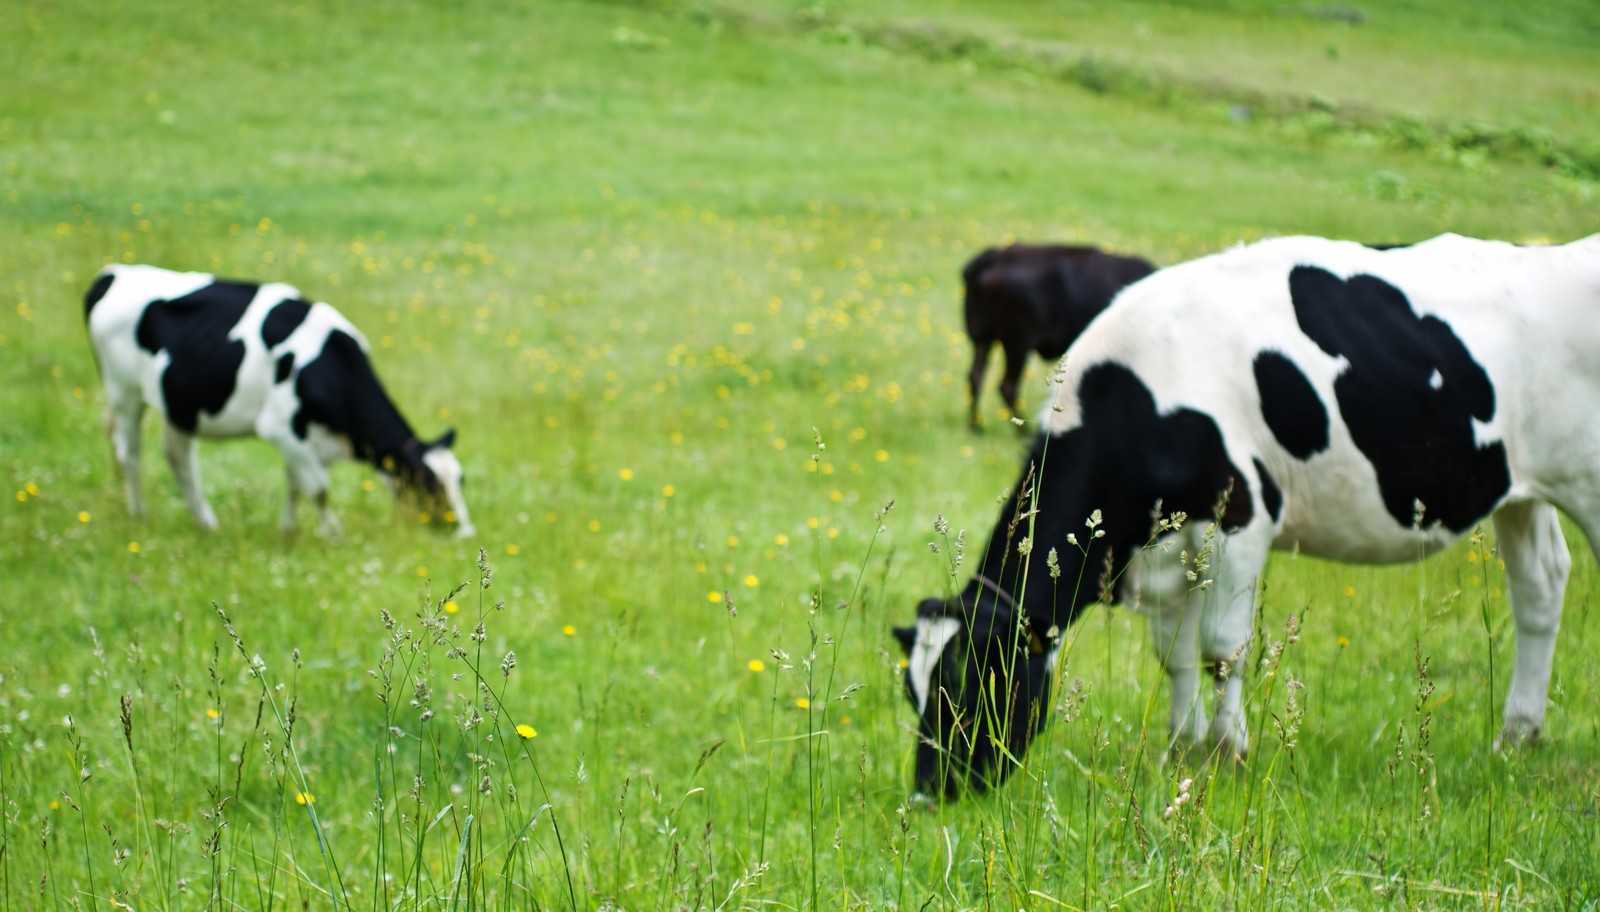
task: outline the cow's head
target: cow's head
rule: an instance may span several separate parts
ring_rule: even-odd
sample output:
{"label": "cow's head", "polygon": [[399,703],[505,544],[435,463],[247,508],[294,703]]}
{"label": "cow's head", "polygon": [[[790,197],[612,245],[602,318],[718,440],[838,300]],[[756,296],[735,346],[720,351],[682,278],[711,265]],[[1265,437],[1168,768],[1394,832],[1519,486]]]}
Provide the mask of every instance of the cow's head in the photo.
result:
{"label": "cow's head", "polygon": [[424,443],[413,438],[404,445],[394,463],[393,478],[399,491],[406,492],[440,508],[439,513],[453,512],[457,526],[457,537],[467,537],[475,534],[462,494],[465,479],[462,467],[452,449],[457,434],[453,428],[434,441]]}
{"label": "cow's head", "polygon": [[920,718],[915,760],[915,787],[918,794],[932,799],[956,797],[961,786],[980,792],[1001,783],[1015,768],[1045,720],[1057,649],[1037,623],[1015,612],[1006,596],[983,591],[969,603],[928,598],[919,604],[915,625],[893,630],[907,654],[905,677],[907,696]]}

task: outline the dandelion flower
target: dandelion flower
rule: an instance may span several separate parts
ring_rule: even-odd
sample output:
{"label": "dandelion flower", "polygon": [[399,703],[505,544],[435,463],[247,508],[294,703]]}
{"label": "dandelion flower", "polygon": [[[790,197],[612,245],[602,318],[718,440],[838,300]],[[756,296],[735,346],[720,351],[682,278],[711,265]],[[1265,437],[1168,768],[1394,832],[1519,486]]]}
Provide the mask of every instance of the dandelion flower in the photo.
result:
{"label": "dandelion flower", "polygon": [[77,514],[77,518],[80,523],[88,523],[91,519],[91,514],[87,511],[81,511]]}
{"label": "dandelion flower", "polygon": [[713,603],[719,603],[723,600],[722,592],[714,590],[708,593],[708,600]]}
{"label": "dandelion flower", "polygon": [[576,626],[569,624],[564,626],[560,629],[562,633],[567,636],[575,636],[577,632]]}
{"label": "dandelion flower", "polygon": [[759,659],[752,659],[747,664],[747,668],[753,673],[760,673],[766,668],[765,663]]}
{"label": "dandelion flower", "polygon": [[452,600],[446,602],[444,606],[445,613],[454,614],[460,611],[460,606],[456,601]]}
{"label": "dandelion flower", "polygon": [[671,498],[675,493],[675,487],[669,484],[662,487],[661,492],[664,497]]}
{"label": "dandelion flower", "polygon": [[305,805],[314,804],[315,796],[309,792],[297,791],[295,795],[296,804]]}
{"label": "dandelion flower", "polygon": [[15,495],[17,502],[26,502],[29,496],[25,490],[18,490]]}
{"label": "dandelion flower", "polygon": [[429,576],[427,567],[423,565],[419,565],[416,569],[416,575],[425,578]]}
{"label": "dandelion flower", "polygon": [[208,707],[206,710],[206,714],[209,719],[218,719],[221,713],[215,708]]}
{"label": "dandelion flower", "polygon": [[1353,597],[1356,591],[1353,586],[1346,586],[1344,593],[1346,597]]}
{"label": "dandelion flower", "polygon": [[629,468],[622,468],[619,472],[619,478],[624,481],[632,480],[634,476],[634,472]]}
{"label": "dandelion flower", "polygon": [[887,462],[889,458],[889,454],[887,450],[879,449],[875,454],[875,459],[879,462]]}
{"label": "dandelion flower", "polygon": [[795,706],[800,709],[809,709],[810,703],[808,699],[804,698],[797,698],[795,701]]}
{"label": "dandelion flower", "polygon": [[132,541],[127,545],[129,553],[134,554],[138,554],[140,551],[140,544],[136,541]]}
{"label": "dandelion flower", "polygon": [[786,546],[789,542],[788,536],[784,534],[779,534],[774,537],[774,543],[779,546]]}
{"label": "dandelion flower", "polygon": [[518,724],[515,728],[516,733],[525,740],[531,739],[537,736],[537,731],[531,725],[525,724]]}
{"label": "dandelion flower", "polygon": [[513,556],[517,555],[520,551],[519,545],[514,544],[508,544],[505,549],[507,554]]}
{"label": "dandelion flower", "polygon": [[1351,644],[1349,638],[1344,636],[1338,636],[1336,642],[1341,647],[1347,647]]}
{"label": "dandelion flower", "polygon": [[753,574],[744,576],[743,583],[748,587],[755,587],[759,585],[759,578]]}

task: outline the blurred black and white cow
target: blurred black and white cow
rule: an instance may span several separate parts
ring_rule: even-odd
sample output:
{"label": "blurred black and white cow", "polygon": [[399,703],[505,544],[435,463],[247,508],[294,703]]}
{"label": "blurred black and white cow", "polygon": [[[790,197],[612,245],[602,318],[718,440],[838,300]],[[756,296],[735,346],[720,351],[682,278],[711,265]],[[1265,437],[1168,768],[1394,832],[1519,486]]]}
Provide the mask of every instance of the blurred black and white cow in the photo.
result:
{"label": "blurred black and white cow", "polygon": [[[1352,563],[1404,562],[1442,549],[1491,516],[1508,579],[1516,637],[1514,669],[1498,744],[1516,746],[1540,734],[1570,558],[1557,517],[1563,511],[1600,544],[1600,426],[1593,413],[1600,390],[1600,234],[1562,246],[1530,247],[1445,235],[1411,247],[1380,251],[1350,242],[1295,237],[1266,241],[1169,268],[1128,289],[1065,355],[1046,423],[973,578],[956,598],[923,601],[915,625],[895,631],[908,652],[907,691],[921,719],[914,787],[931,796],[997,784],[1020,756],[1046,716],[1058,633],[1103,593],[1149,614],[1154,644],[1170,676],[1172,741],[1242,757],[1248,747],[1239,666],[1249,643],[1258,580],[1270,549],[1288,549]],[[1217,517],[1208,568],[1190,581],[1194,555],[1205,552],[1207,517]],[[1202,699],[1201,669],[1214,675],[1218,702],[1209,723]],[[1193,518],[1179,530],[1158,527],[1154,518],[1180,511]],[[1047,565],[1051,549],[1059,556],[1058,579]]]}
{"label": "blurred black and white cow", "polygon": [[1141,258],[1115,255],[1084,246],[1014,244],[1003,248],[989,248],[976,256],[963,268],[965,324],[975,352],[969,378],[969,421],[975,429],[979,424],[978,397],[993,344],[999,342],[1006,358],[1000,389],[1002,397],[1014,416],[1018,414],[1017,390],[1029,353],[1036,351],[1046,359],[1058,360],[1094,317],[1107,307],[1121,289],[1153,272],[1155,267]]}
{"label": "blurred black and white cow", "polygon": [[305,493],[318,503],[324,533],[338,533],[338,523],[328,504],[328,465],[344,457],[373,463],[400,489],[413,489],[454,512],[460,537],[474,534],[461,491],[462,469],[452,450],[454,430],[431,442],[421,442],[385,392],[370,363],[364,336],[329,304],[307,302],[293,286],[225,281],[205,273],[180,273],[149,266],[112,265],[101,272],[85,297],[86,320],[108,399],[107,424],[133,516],[144,513],[140,473],[141,417],[147,403],[165,418],[164,451],[188,507],[202,527],[214,531],[218,521],[201,488],[195,438],[257,436],[278,446],[287,463],[288,495],[280,526],[293,530],[297,497]]}

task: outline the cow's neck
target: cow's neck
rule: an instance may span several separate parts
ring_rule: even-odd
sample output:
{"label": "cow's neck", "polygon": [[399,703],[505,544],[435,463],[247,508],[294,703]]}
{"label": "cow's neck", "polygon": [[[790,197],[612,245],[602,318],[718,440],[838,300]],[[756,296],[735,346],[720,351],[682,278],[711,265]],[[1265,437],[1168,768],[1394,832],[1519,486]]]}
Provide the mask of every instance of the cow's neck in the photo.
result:
{"label": "cow's neck", "polygon": [[392,403],[380,391],[377,397],[361,397],[364,401],[354,404],[349,412],[352,425],[347,430],[353,454],[357,458],[389,471],[407,463],[408,451],[421,446],[412,428]]}

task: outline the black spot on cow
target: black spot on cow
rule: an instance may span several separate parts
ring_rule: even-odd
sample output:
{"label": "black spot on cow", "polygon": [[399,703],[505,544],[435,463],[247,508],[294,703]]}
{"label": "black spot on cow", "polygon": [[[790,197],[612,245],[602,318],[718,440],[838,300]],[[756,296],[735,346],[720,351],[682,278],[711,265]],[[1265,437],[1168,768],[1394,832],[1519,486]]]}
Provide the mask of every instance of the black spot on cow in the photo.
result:
{"label": "black spot on cow", "polygon": [[285,299],[274,305],[263,321],[261,331],[263,341],[269,350],[280,344],[290,336],[294,330],[302,324],[311,309],[311,303],[300,299]]}
{"label": "black spot on cow", "polygon": [[301,367],[294,387],[301,406],[290,422],[294,433],[305,440],[311,421],[348,438],[355,456],[390,471],[422,473],[420,458],[424,449],[385,391],[360,343],[346,332],[337,329],[328,335],[322,350]]}
{"label": "black spot on cow", "polygon": [[1504,445],[1498,442],[1483,446],[1476,444],[1473,421],[1488,422],[1496,412],[1495,391],[1488,376],[1447,323],[1433,316],[1418,316],[1401,290],[1372,275],[1355,275],[1346,281],[1321,268],[1298,266],[1289,275],[1289,287],[1300,328],[1327,354],[1345,358],[1349,366],[1333,383],[1340,412],[1356,446],[1374,466],[1385,507],[1400,525],[1412,526],[1416,501],[1425,505],[1424,525],[1439,523],[1460,534],[1491,512],[1511,486]]}
{"label": "black spot on cow", "polygon": [[85,295],[85,319],[87,320],[94,308],[109,290],[113,281],[113,275],[109,273],[103,273],[97,277]]}
{"label": "black spot on cow", "polygon": [[[1086,605],[1099,596],[1098,582],[1109,564],[1116,575],[1150,538],[1153,512],[1159,503],[1163,515],[1182,510],[1197,521],[1220,515],[1222,529],[1231,532],[1249,523],[1254,512],[1248,479],[1228,458],[1218,425],[1210,415],[1185,407],[1160,414],[1151,391],[1130,368],[1110,361],[1087,370],[1078,386],[1082,420],[1079,426],[1056,437],[1041,435],[991,536],[981,570],[1010,592],[1020,593],[1024,581],[1017,577],[1019,540],[1028,534],[1030,523],[1012,523],[1034,488],[1038,487],[1038,513],[1031,524],[1038,549],[1057,548],[1061,566],[1060,580],[1050,578],[1045,561],[1036,559],[1029,564],[1027,592],[1053,592],[1053,597],[1029,604],[1056,607],[1039,620],[1064,627]],[[1102,512],[1104,537],[1094,538],[1085,528],[1085,519],[1096,509]],[[964,598],[976,603],[986,597],[975,581]],[[1084,551],[1066,543],[1069,533],[1085,544]],[[1079,581],[1078,593],[1070,591],[1068,580]]]}
{"label": "black spot on cow", "polygon": [[294,364],[294,356],[293,352],[289,352],[277,359],[275,367],[275,383],[281,383],[288,379],[292,372]]}
{"label": "black spot on cow", "polygon": [[171,360],[162,376],[162,392],[168,421],[180,429],[194,434],[200,412],[219,413],[234,392],[238,370],[245,355],[245,342],[227,337],[257,292],[258,286],[246,283],[217,282],[178,298],[153,302],[144,310],[136,330],[136,343],[152,354],[166,350]]}
{"label": "black spot on cow", "polygon": [[1329,417],[1325,407],[1309,380],[1292,361],[1277,351],[1263,351],[1256,356],[1253,367],[1264,419],[1274,436],[1289,453],[1298,459],[1306,460],[1329,446]]}
{"label": "black spot on cow", "polygon": [[1263,503],[1272,519],[1276,521],[1281,518],[1281,512],[1283,500],[1281,491],[1265,466],[1259,458],[1253,458],[1253,463],[1256,470],[1261,488]]}

